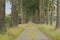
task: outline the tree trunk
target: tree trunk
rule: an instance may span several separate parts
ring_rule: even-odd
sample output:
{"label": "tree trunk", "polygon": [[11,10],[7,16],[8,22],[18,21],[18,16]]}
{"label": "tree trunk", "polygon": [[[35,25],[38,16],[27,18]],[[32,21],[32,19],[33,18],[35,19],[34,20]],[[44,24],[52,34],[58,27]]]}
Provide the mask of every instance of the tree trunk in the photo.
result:
{"label": "tree trunk", "polygon": [[52,0],[52,12],[50,16],[50,24],[51,26],[53,21],[53,17],[54,11],[53,13],[54,9],[54,0]]}
{"label": "tree trunk", "polygon": [[18,0],[18,23],[21,24],[21,0]]}
{"label": "tree trunk", "polygon": [[26,16],[25,5],[24,6],[25,1],[23,0],[21,0],[21,22],[22,24],[26,23]]}
{"label": "tree trunk", "polygon": [[41,11],[42,4],[41,1],[43,0],[40,0],[39,5],[39,12],[40,22],[41,24],[41,18],[42,18],[41,16],[42,12],[41,14],[42,9]]}
{"label": "tree trunk", "polygon": [[34,13],[34,18],[33,19],[34,23],[40,24],[39,23],[39,17],[38,13],[39,15],[38,10],[35,10]]}
{"label": "tree trunk", "polygon": [[48,1],[48,2],[47,6],[48,4],[47,9],[46,20],[46,24],[49,24],[49,0]]}
{"label": "tree trunk", "polygon": [[57,0],[57,16],[56,25],[56,29],[60,29],[60,0]]}
{"label": "tree trunk", "polygon": [[45,11],[44,8],[45,10],[44,5],[44,0],[42,0],[42,24],[46,23],[45,22]]}
{"label": "tree trunk", "polygon": [[12,0],[12,14],[11,14],[12,26],[14,27],[18,26],[18,0]]}
{"label": "tree trunk", "polygon": [[39,6],[40,14],[39,12],[40,18],[40,23],[43,24],[44,22],[44,0],[40,0]]}
{"label": "tree trunk", "polygon": [[5,32],[6,31],[5,20],[5,0],[0,0],[0,29],[4,30],[2,31]]}

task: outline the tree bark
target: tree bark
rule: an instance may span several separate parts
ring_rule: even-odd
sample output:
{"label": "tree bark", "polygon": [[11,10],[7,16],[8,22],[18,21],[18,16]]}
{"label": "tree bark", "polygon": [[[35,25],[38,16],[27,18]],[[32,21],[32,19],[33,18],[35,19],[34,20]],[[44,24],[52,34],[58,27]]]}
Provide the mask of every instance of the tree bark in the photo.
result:
{"label": "tree bark", "polygon": [[50,16],[50,24],[51,26],[53,22],[53,18],[54,10],[54,0],[52,0],[52,12]]}
{"label": "tree bark", "polygon": [[49,24],[49,0],[48,1],[48,2],[47,6],[48,4],[47,9],[46,20],[46,24]]}
{"label": "tree bark", "polygon": [[39,7],[39,12],[40,10],[39,16],[40,14],[39,18],[40,16],[40,23],[43,24],[44,22],[44,0],[40,0]]}
{"label": "tree bark", "polygon": [[42,18],[41,16],[42,12],[41,14],[42,9],[41,11],[42,3],[41,4],[42,0],[40,0],[39,3],[39,12],[40,22],[41,24],[41,18]]}
{"label": "tree bark", "polygon": [[45,9],[44,6],[45,8],[44,1],[44,0],[42,0],[42,24],[46,23],[45,22]]}
{"label": "tree bark", "polygon": [[0,29],[4,30],[2,31],[5,32],[6,31],[5,20],[5,0],[0,0]]}
{"label": "tree bark", "polygon": [[57,16],[56,25],[56,29],[60,29],[60,0],[57,0]]}
{"label": "tree bark", "polygon": [[21,22],[22,24],[26,23],[26,16],[25,5],[24,6],[25,0],[21,0]]}
{"label": "tree bark", "polygon": [[39,24],[39,10],[36,9],[34,12],[33,19],[33,23]]}
{"label": "tree bark", "polygon": [[12,0],[12,11],[11,16],[12,26],[14,27],[18,26],[18,0]]}

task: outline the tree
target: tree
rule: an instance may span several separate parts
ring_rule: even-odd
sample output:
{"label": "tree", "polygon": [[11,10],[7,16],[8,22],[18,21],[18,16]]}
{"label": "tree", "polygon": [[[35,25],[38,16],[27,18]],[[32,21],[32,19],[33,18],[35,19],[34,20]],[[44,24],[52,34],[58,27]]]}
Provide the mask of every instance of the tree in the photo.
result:
{"label": "tree", "polygon": [[34,11],[33,18],[33,23],[39,24],[40,23],[39,20],[39,10],[35,9]]}
{"label": "tree", "polygon": [[44,6],[45,8],[44,1],[45,0],[40,0],[39,5],[39,10],[40,22],[42,25],[45,21],[44,22],[45,18],[44,20],[45,15],[45,11],[44,13],[45,9]]}
{"label": "tree", "polygon": [[46,10],[47,8],[46,17],[46,24],[49,24],[49,0],[47,1],[48,3],[47,2],[47,7]]}
{"label": "tree", "polygon": [[26,13],[25,4],[25,0],[21,0],[21,23],[26,23]]}
{"label": "tree", "polygon": [[12,11],[11,16],[12,26],[16,26],[14,27],[18,26],[18,0],[13,0],[11,1],[12,3],[12,10],[11,8]]}
{"label": "tree", "polygon": [[41,16],[42,20],[41,19],[43,25],[45,22],[45,9],[44,0],[42,0],[42,6],[41,4],[42,8],[41,10],[42,10]]}
{"label": "tree", "polygon": [[50,25],[52,25],[53,20],[54,8],[54,0],[52,0],[52,6],[51,10],[52,8],[51,12],[52,10],[50,17]]}
{"label": "tree", "polygon": [[42,6],[42,2],[41,4],[42,0],[38,0],[40,1],[39,4],[39,11],[40,23],[42,23],[41,20],[42,17],[41,16],[42,12],[41,14],[42,9],[41,11]]}
{"label": "tree", "polygon": [[6,31],[5,20],[5,0],[0,0],[0,29],[1,29],[5,32]]}
{"label": "tree", "polygon": [[57,29],[60,28],[60,0],[57,0],[57,15],[56,26]]}
{"label": "tree", "polygon": [[45,22],[45,0],[43,0],[43,25]]}
{"label": "tree", "polygon": [[31,9],[33,10],[33,14],[32,12],[33,18],[33,23],[37,23],[38,25],[40,23],[39,16],[39,0],[34,0],[32,4],[33,4]]}

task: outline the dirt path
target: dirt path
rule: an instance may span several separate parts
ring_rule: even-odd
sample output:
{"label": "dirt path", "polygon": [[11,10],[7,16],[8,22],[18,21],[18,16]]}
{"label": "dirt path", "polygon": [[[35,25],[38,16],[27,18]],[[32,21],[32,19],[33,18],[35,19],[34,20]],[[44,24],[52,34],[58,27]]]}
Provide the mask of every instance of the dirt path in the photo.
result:
{"label": "dirt path", "polygon": [[47,38],[38,28],[34,27],[27,27],[24,31],[17,39],[18,40],[48,40],[48,36]]}

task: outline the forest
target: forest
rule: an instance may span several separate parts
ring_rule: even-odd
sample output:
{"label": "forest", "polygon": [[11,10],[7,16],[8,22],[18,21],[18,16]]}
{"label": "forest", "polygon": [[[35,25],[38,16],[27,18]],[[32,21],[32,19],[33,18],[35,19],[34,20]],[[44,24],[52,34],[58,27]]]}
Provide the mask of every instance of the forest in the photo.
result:
{"label": "forest", "polygon": [[60,0],[0,0],[0,40],[60,40]]}

